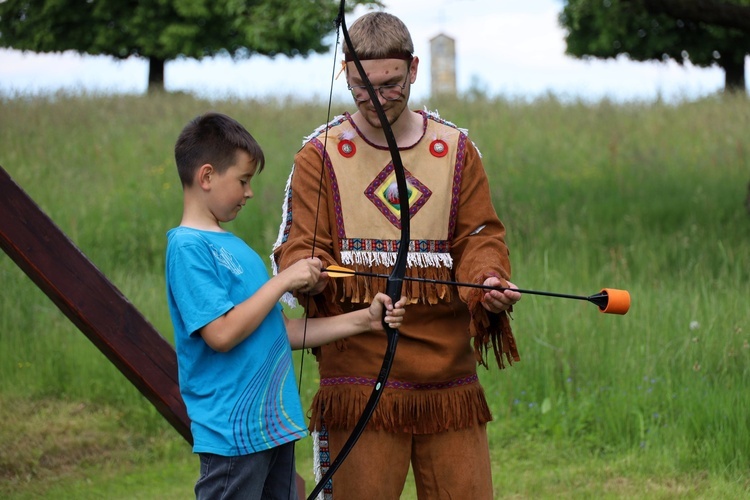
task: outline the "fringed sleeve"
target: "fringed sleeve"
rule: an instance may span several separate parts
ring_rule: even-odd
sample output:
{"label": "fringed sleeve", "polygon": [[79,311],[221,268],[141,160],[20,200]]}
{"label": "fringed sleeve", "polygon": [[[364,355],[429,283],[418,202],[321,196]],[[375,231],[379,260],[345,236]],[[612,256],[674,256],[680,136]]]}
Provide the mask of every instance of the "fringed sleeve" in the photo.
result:
{"label": "fringed sleeve", "polygon": [[[490,346],[492,347],[497,364],[501,369],[505,367],[505,359],[510,364],[520,359],[510,324],[510,314],[511,310],[497,314],[491,313],[483,307],[481,301],[485,292],[480,289],[471,289],[467,301],[471,318],[470,333],[473,338],[473,342],[475,353],[478,363],[487,367],[486,357]],[[488,275],[478,281],[478,285],[484,282]]]}
{"label": "fringed sleeve", "polygon": [[[481,284],[491,275],[506,281],[510,279],[511,268],[508,249],[505,243],[505,228],[494,211],[488,180],[476,148],[467,140],[466,159],[461,177],[459,214],[452,252],[454,256],[456,281]],[[461,298],[468,306],[471,318],[469,332],[473,338],[475,353],[478,363],[487,367],[486,355],[491,346],[499,367],[504,369],[506,359],[509,364],[520,359],[510,324],[509,311],[498,314],[489,313],[481,304],[484,290],[466,287],[458,289]]]}
{"label": "fringed sleeve", "polygon": [[[312,143],[308,142],[295,157],[295,162],[286,187],[281,225],[278,238],[274,246],[272,257],[274,273],[284,270],[299,260],[310,257],[314,253],[326,266],[337,263],[333,249],[333,237],[328,221],[328,195],[325,185],[321,186],[320,171],[321,156]],[[294,294],[298,304],[305,306],[309,317],[328,316],[341,313],[341,309],[333,299],[337,291],[335,280],[331,280],[325,290],[309,300],[302,294]],[[319,194],[320,189],[325,190]]]}

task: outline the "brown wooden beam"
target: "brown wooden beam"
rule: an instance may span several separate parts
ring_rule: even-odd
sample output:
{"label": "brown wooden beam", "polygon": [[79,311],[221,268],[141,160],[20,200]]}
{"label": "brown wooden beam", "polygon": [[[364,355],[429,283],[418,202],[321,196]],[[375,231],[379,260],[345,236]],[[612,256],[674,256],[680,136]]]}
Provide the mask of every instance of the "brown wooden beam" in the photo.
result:
{"label": "brown wooden beam", "polygon": [[0,246],[29,277],[157,409],[188,442],[192,442],[189,419],[179,392],[176,356],[173,348],[123,295],[10,177],[4,169],[0,166]]}

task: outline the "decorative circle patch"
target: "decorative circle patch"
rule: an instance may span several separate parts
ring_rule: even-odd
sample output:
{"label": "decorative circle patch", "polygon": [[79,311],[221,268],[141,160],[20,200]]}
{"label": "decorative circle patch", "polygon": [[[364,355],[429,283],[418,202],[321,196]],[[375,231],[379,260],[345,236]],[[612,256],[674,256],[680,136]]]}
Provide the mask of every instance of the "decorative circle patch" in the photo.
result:
{"label": "decorative circle patch", "polygon": [[341,155],[347,158],[351,158],[356,152],[356,148],[355,144],[351,141],[347,139],[342,139],[338,145],[338,149]]}
{"label": "decorative circle patch", "polygon": [[443,140],[437,139],[432,141],[429,148],[432,155],[436,157],[444,157],[448,152],[448,146]]}

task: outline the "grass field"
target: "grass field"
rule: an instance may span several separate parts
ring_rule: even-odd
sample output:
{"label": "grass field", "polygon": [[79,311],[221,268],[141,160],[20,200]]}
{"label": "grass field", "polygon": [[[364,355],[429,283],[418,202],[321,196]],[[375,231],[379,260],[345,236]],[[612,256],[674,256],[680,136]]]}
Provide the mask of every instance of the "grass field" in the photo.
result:
{"label": "grass field", "polygon": [[[480,370],[496,421],[489,425],[496,498],[736,498],[750,495],[750,218],[744,206],[750,175],[750,100],[739,98],[715,98],[683,103],[565,103],[551,97],[528,103],[478,97],[425,104],[468,131],[483,154],[497,210],[508,229],[514,281],[520,287],[589,296],[604,287],[629,289],[633,305],[626,317],[602,315],[589,303],[528,296],[515,308],[513,325],[522,360],[507,370]],[[301,139],[326,118],[326,107],[303,102],[203,101],[187,95],[127,96],[59,96],[0,98],[0,164],[166,338],[172,340],[163,280],[165,232],[180,222],[181,195],[172,157],[174,140],[186,121],[210,108],[230,114],[247,126],[264,148],[268,165],[254,183],[255,198],[229,228],[266,256],[278,231],[284,184]],[[3,253],[0,264],[0,498],[190,498],[198,466],[187,445],[125,379],[55,307]],[[308,403],[316,387],[315,358],[306,355],[301,396]],[[298,469],[312,488],[310,441],[297,445]],[[410,485],[403,498],[415,498]]]}

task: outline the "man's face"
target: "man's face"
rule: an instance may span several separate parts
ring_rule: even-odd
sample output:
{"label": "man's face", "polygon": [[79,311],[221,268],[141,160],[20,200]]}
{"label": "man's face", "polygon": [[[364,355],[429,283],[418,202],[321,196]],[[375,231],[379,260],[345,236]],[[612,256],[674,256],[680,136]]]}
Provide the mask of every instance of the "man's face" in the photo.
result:
{"label": "man's face", "polygon": [[[384,110],[389,123],[393,124],[407,108],[411,85],[416,79],[418,58],[409,61],[400,59],[379,59],[362,61],[362,65],[368,78],[375,89],[378,99]],[[370,125],[376,128],[382,127],[375,108],[368,95],[362,79],[353,62],[348,62],[347,67],[347,80],[357,107],[360,113]]]}

